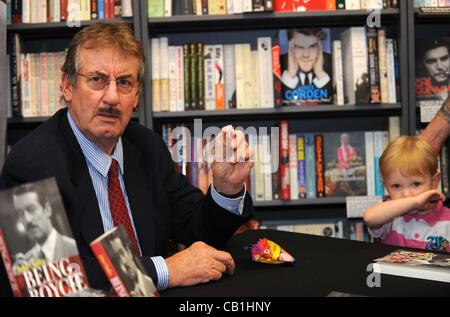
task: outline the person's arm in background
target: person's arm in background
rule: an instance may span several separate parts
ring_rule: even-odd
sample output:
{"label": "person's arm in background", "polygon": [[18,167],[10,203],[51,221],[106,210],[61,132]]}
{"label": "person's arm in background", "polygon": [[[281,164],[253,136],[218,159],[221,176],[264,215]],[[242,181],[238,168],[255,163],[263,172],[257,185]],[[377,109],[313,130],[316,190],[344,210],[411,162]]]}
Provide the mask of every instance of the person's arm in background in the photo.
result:
{"label": "person's arm in background", "polygon": [[450,94],[447,100],[443,104],[439,111],[432,120],[427,126],[425,130],[420,134],[420,137],[427,141],[433,148],[438,154],[443,144],[447,138],[450,134]]}

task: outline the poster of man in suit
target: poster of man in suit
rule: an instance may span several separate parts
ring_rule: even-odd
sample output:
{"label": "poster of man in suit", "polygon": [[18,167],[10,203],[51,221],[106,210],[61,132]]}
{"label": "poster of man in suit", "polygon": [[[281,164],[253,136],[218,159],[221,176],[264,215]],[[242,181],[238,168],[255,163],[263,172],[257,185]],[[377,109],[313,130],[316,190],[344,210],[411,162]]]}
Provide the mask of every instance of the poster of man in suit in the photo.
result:
{"label": "poster of man in suit", "polygon": [[15,273],[19,274],[33,268],[65,258],[78,255],[78,251],[76,243],[72,236],[63,205],[54,179],[48,179],[34,183],[28,183],[0,193],[0,201],[2,205],[2,212],[0,216],[0,224],[4,232],[12,259]]}
{"label": "poster of man in suit", "polygon": [[279,34],[280,50],[280,57],[282,69],[283,103],[288,105],[331,104],[333,101],[332,92],[331,49],[330,30],[327,28],[297,28],[299,29],[280,30]]}

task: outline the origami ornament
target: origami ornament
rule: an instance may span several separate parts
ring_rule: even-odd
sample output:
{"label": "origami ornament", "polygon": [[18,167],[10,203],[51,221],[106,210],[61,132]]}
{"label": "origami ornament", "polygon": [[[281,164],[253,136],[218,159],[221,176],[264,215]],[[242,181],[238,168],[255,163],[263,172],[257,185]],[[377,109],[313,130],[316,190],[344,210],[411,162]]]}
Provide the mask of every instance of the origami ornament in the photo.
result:
{"label": "origami ornament", "polygon": [[295,259],[287,252],[277,244],[272,241],[265,238],[261,238],[257,243],[250,246],[249,249],[252,255],[252,260],[256,262],[260,262],[269,264],[273,264],[294,263]]}

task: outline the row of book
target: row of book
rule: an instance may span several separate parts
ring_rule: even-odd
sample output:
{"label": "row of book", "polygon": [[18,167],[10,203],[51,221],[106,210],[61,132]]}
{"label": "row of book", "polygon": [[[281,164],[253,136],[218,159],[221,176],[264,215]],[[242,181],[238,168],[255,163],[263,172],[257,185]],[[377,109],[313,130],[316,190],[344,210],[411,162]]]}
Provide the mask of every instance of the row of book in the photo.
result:
{"label": "row of book", "polygon": [[[396,103],[398,94],[398,58],[395,40],[387,38],[384,29],[366,29],[362,27],[351,27],[337,35],[337,39],[332,41],[331,30],[327,28],[317,29],[284,29],[277,31],[274,37],[257,37],[255,50],[251,50],[255,43],[220,44],[209,45],[201,42],[170,45],[167,37],[155,38],[151,39],[152,95],[152,103],[153,111],[217,110],[228,109],[272,108],[283,105],[294,105]],[[297,55],[301,54],[302,48],[312,44],[317,46],[320,38],[321,50],[308,48],[308,55],[303,62]],[[316,67],[318,59],[322,60],[323,77],[319,78]],[[296,73],[290,74],[292,61],[298,62]],[[298,47],[299,54],[293,50],[293,46]]]}
{"label": "row of book", "polygon": [[282,12],[311,11],[340,10],[357,10],[364,9],[368,10],[398,7],[398,0],[300,0],[205,0],[148,0],[148,17],[165,17],[179,15],[227,15],[254,12],[265,12],[269,11]]}
{"label": "row of book", "polygon": [[104,19],[110,19],[120,17],[133,17],[132,0],[7,0],[7,24],[31,23],[68,22]]}
{"label": "row of book", "polygon": [[[336,197],[368,195],[372,196],[385,194],[378,166],[378,161],[389,140],[399,135],[398,124],[398,117],[392,117],[390,136],[388,131],[344,132],[322,133],[297,133],[289,132],[289,124],[287,120],[279,121],[279,128],[274,128],[268,133],[267,128],[259,130],[259,134],[255,133],[248,127],[244,132],[255,154],[254,160],[254,166],[246,183],[247,189],[255,201],[292,200],[309,198]],[[188,128],[184,125],[167,124],[163,126],[162,134],[179,172],[187,176],[193,185],[205,192],[212,181],[211,160],[208,154],[210,138],[196,135],[192,136]]]}
{"label": "row of book", "polygon": [[314,235],[327,237],[353,240],[358,241],[373,242],[372,238],[368,232],[367,227],[362,220],[352,220],[348,219],[344,220],[337,220],[329,219],[331,220],[315,221],[305,221],[301,222],[293,220],[291,222],[285,221],[279,224],[275,224],[270,221],[265,222],[263,221],[260,228],[263,229],[268,229]]}
{"label": "row of book", "polygon": [[414,6],[415,8],[426,7],[431,7],[429,8],[436,7],[450,7],[450,0],[414,0]]}
{"label": "row of book", "polygon": [[62,73],[61,68],[65,59],[65,51],[59,52],[22,53],[20,36],[17,33],[10,37],[10,46],[9,62],[7,71],[10,79],[10,88],[11,94],[6,98],[11,98],[8,102],[11,107],[8,111],[8,116],[19,117],[44,117],[52,115],[63,106],[60,100],[60,90]]}
{"label": "row of book", "polygon": [[[268,134],[267,128],[260,129],[258,133],[248,127],[244,132],[255,154],[253,159],[254,165],[246,184],[247,190],[255,201],[260,201],[310,199],[326,197],[369,196],[383,196],[388,195],[382,183],[379,167],[379,160],[387,144],[400,135],[398,117],[389,117],[389,131],[383,131],[311,133],[294,133],[289,131],[289,124],[287,120],[280,121],[278,129],[273,127]],[[205,136],[191,136],[189,128],[185,125],[167,124],[163,126],[162,134],[179,172],[187,176],[191,183],[205,193],[212,181],[211,160],[208,144],[212,138]],[[439,155],[442,180],[440,186],[441,191],[448,192],[449,188],[447,170],[448,149],[444,147]]]}

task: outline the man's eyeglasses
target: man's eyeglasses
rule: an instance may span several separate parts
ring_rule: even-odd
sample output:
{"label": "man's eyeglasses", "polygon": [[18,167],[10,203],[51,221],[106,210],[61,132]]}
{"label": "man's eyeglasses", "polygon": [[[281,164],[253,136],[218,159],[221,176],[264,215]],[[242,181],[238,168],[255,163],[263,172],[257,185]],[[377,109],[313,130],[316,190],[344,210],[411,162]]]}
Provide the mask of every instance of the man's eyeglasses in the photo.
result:
{"label": "man's eyeglasses", "polygon": [[140,86],[140,83],[131,80],[126,78],[110,79],[108,77],[99,75],[93,76],[88,76],[80,73],[76,73],[83,77],[87,78],[87,83],[90,88],[97,91],[104,90],[108,86],[111,81],[115,81],[116,83],[117,89],[119,93],[124,95],[129,94],[133,91],[134,88]]}

